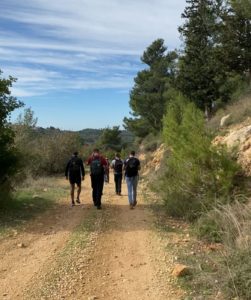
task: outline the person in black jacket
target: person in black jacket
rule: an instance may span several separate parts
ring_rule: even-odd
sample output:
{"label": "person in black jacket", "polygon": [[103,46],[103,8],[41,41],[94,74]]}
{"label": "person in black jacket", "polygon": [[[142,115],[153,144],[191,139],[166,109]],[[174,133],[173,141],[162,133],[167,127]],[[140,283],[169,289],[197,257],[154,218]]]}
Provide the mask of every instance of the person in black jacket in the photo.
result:
{"label": "person in black jacket", "polygon": [[92,190],[92,194],[94,206],[96,206],[100,211],[101,207],[101,199],[103,194],[104,178],[104,174],[105,170],[107,167],[107,162],[105,158],[100,154],[99,149],[94,149],[94,150],[92,154],[88,159],[86,164],[90,166],[90,173]]}
{"label": "person in black jacket", "polygon": [[65,175],[67,180],[69,179],[70,184],[71,186],[71,190],[70,194],[71,196],[72,206],[76,205],[75,204],[74,197],[75,187],[75,183],[78,187],[77,192],[76,202],[80,204],[81,183],[82,179],[83,181],[85,176],[85,171],[82,159],[78,157],[78,152],[74,152],[72,157],[68,162],[65,171]]}
{"label": "person in black jacket", "polygon": [[114,171],[114,177],[115,187],[115,191],[117,195],[121,195],[122,176],[123,170],[123,164],[124,164],[120,157],[120,154],[116,152],[114,160],[112,160],[111,167]]}

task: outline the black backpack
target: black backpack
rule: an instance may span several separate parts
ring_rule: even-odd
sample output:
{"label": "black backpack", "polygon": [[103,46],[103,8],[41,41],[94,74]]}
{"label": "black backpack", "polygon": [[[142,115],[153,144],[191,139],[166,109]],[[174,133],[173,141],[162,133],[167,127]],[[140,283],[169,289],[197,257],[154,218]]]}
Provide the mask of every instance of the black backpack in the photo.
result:
{"label": "black backpack", "polygon": [[79,174],[80,176],[80,171],[81,167],[80,164],[81,162],[79,158],[77,157],[72,157],[71,162],[70,160],[69,170],[70,174],[78,175]]}
{"label": "black backpack", "polygon": [[115,159],[114,170],[116,173],[122,173],[123,165],[123,161],[120,159]]}
{"label": "black backpack", "polygon": [[137,175],[138,173],[139,162],[137,158],[133,157],[132,157],[128,159],[126,163],[126,176],[128,177],[132,177]]}
{"label": "black backpack", "polygon": [[100,175],[104,174],[104,169],[101,162],[100,158],[95,158],[91,161],[90,166],[91,175]]}

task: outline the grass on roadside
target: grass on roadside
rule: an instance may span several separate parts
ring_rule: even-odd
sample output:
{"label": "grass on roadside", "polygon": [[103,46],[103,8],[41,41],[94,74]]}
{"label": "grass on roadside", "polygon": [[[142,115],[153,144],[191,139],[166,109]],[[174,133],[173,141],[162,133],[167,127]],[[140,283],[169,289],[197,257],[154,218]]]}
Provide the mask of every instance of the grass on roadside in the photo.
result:
{"label": "grass on roadside", "polygon": [[65,195],[66,189],[64,185],[60,184],[60,181],[56,178],[41,178],[37,180],[32,180],[26,181],[24,185],[16,190],[13,194],[11,198],[7,198],[3,197],[0,202],[0,236],[4,236],[9,233],[13,229],[15,229],[21,226],[27,221],[42,213],[53,206],[56,202],[60,198]]}
{"label": "grass on roadside", "polygon": [[220,125],[221,118],[227,115],[231,115],[230,116],[225,124],[225,127],[228,126],[240,123],[246,120],[251,114],[251,92],[249,87],[249,91],[247,91],[246,95],[237,101],[234,102],[227,106],[223,109],[220,109],[212,119],[208,122],[207,126],[212,129],[217,130],[219,129]]}
{"label": "grass on roadside", "polygon": [[[208,213],[208,229],[204,230],[206,225],[205,220],[202,223],[204,228],[200,228],[201,224],[195,223],[193,227],[191,226],[189,230],[189,237],[184,244],[182,241],[182,230],[176,231],[181,237],[181,243],[176,243],[176,245],[169,245],[168,251],[173,253],[177,258],[177,263],[185,264],[191,268],[191,272],[188,276],[182,277],[177,279],[178,284],[188,291],[189,296],[184,299],[188,300],[197,299],[197,297],[202,297],[206,300],[221,299],[238,299],[247,300],[251,299],[251,259],[251,234],[251,206],[237,201],[231,205],[220,206]],[[170,231],[166,224],[170,222],[167,218],[159,218],[158,228],[162,228],[163,232],[167,233],[170,240]],[[207,240],[202,241],[197,239],[198,229],[203,231],[200,233],[206,234]],[[220,238],[220,243],[215,242],[215,237]],[[216,226],[212,229],[212,220]],[[214,233],[213,232],[217,233],[217,237]]]}
{"label": "grass on roadside", "polygon": [[173,277],[172,280],[173,285],[179,286],[186,291],[186,296],[181,299],[188,300],[200,299],[211,300],[215,299],[219,291],[219,286],[221,286],[221,278],[222,274],[218,272],[218,267],[222,261],[221,248],[217,248],[218,244],[212,244],[212,249],[210,244],[206,244],[198,240],[197,239],[191,226],[188,226],[186,222],[173,218],[167,217],[164,210],[159,205],[153,210],[156,215],[156,229],[162,238],[162,241],[165,246],[166,251],[171,254],[174,259],[173,266],[176,264],[184,264],[190,268],[191,272],[185,276],[177,278]]}

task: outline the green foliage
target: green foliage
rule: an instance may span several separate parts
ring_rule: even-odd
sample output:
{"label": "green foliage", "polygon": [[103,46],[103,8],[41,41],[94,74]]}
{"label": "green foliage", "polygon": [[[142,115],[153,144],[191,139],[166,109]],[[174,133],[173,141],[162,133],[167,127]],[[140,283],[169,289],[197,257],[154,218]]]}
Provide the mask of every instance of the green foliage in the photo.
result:
{"label": "green foliage", "polygon": [[24,113],[19,115],[17,119],[17,123],[19,126],[23,126],[27,128],[28,130],[33,129],[36,127],[38,119],[36,117],[35,119],[34,113],[31,108],[26,108],[25,110],[24,108]]}
{"label": "green foliage", "polygon": [[218,38],[219,46],[217,46],[217,50],[219,55],[219,59],[226,70],[226,67],[230,72],[234,71],[240,73],[238,74],[243,75],[243,72],[250,72],[251,62],[251,6],[250,1],[242,0],[231,1],[232,5],[224,8],[221,13],[222,22]]}
{"label": "green foliage", "polygon": [[163,139],[161,134],[155,134],[151,133],[145,137],[141,142],[141,147],[144,153],[145,152],[151,152],[151,153],[157,149],[163,142]]}
{"label": "green foliage", "polygon": [[233,101],[228,105],[223,108],[218,110],[214,116],[209,121],[207,125],[210,128],[216,131],[220,130],[220,124],[221,118],[225,116],[230,114],[229,118],[225,124],[227,126],[240,123],[246,120],[251,114],[251,93],[250,91],[243,94],[239,97],[236,98],[239,100]]}
{"label": "green foliage", "polygon": [[161,131],[163,124],[163,116],[166,111],[166,105],[173,97],[173,91],[178,90],[210,117],[219,109],[231,101],[236,95],[250,80],[251,58],[251,37],[250,0],[245,0],[187,0],[187,5],[182,16],[184,20],[183,25],[178,28],[184,40],[184,47],[179,56],[176,51],[167,52],[162,39],[157,39],[146,49],[141,58],[142,62],[146,64],[148,68],[140,71],[134,79],[135,83],[130,95],[130,106],[132,110],[132,117],[124,119],[124,126],[137,136],[143,138],[149,134]]}
{"label": "green foliage", "polygon": [[115,151],[119,151],[132,139],[132,135],[125,131],[121,132],[117,126],[100,130],[93,130],[89,129],[80,132],[62,131],[53,127],[45,129],[36,127],[37,121],[32,110],[29,108],[24,110],[23,114],[20,114],[16,122],[12,127],[15,133],[15,143],[21,157],[22,169],[22,173],[16,173],[16,180],[19,182],[27,177],[32,176],[50,175],[52,174],[63,173],[66,163],[74,151],[78,151],[85,161],[92,151],[85,142],[84,137],[89,132],[91,141],[95,142],[95,145],[101,148],[108,157],[113,157]]}
{"label": "green foliage", "polygon": [[234,10],[238,12],[239,14],[243,14],[245,17],[250,19],[251,17],[251,4],[250,0],[230,0],[231,3]]}
{"label": "green foliage", "polygon": [[46,210],[54,205],[58,199],[62,198],[68,190],[68,186],[62,185],[57,178],[48,177],[44,178],[39,178],[39,180],[33,180],[30,178],[24,182],[17,192],[13,192],[10,198],[8,194],[6,198],[1,198],[0,205],[0,235],[8,233],[13,233],[12,229],[18,229],[18,227],[23,225],[26,221],[31,219],[42,213]]}
{"label": "green foliage", "polygon": [[73,152],[77,151],[81,152],[81,145],[79,136],[77,133],[65,132],[56,132],[46,136],[42,136],[37,139],[34,147],[33,157],[35,157],[34,171],[36,175],[62,173],[64,170],[67,162],[71,156]]}
{"label": "green foliage", "polygon": [[173,151],[167,161],[167,170],[162,179],[161,188],[161,193],[168,212],[174,216],[184,217],[190,219],[198,218],[201,214],[214,206],[217,201],[227,202],[231,200],[229,196],[234,186],[234,179],[239,168],[236,163],[232,160],[228,152],[222,147],[213,146],[211,142],[212,136],[206,128],[204,118],[201,112],[197,109],[193,103],[186,103],[186,100],[180,95],[174,101],[170,103],[164,120],[164,128],[163,130],[165,143]]}
{"label": "green foliage", "polygon": [[[102,134],[104,129],[92,129],[89,128],[78,131],[78,132],[80,136],[82,143],[89,144],[91,145],[96,144]],[[121,130],[120,134],[121,140],[123,145],[126,144],[133,142],[134,137],[132,133],[130,131],[126,130]]]}
{"label": "green foliage", "polygon": [[193,0],[187,1],[188,5],[182,15],[185,20],[184,24],[178,28],[184,39],[185,45],[184,54],[181,56],[179,64],[179,71],[177,81],[178,88],[190,99],[195,102],[197,106],[203,109],[207,106],[211,106],[212,102],[218,98],[218,88],[215,76],[221,74],[220,70],[221,66],[217,63],[215,63],[214,50],[215,37],[217,28],[216,25],[216,20],[218,16],[218,3],[214,3],[217,1],[201,0]]}
{"label": "green foliage", "polygon": [[196,233],[199,238],[204,240],[208,242],[222,242],[223,240],[223,232],[222,232],[220,227],[215,218],[215,215],[210,214],[206,214],[202,216],[201,216],[198,220],[195,227]]}
{"label": "green foliage", "polygon": [[151,128],[147,121],[148,120],[146,120],[142,118],[129,118],[125,117],[124,120],[123,119],[125,129],[131,131],[129,132],[133,132],[137,137],[143,138],[148,135],[151,130]]}
{"label": "green foliage", "polygon": [[53,129],[45,131],[39,131],[36,127],[37,120],[34,116],[34,112],[29,108],[24,111],[24,113],[19,116],[17,122],[13,126],[15,133],[15,140],[16,146],[22,157],[23,172],[19,176],[23,178],[26,176],[38,176],[59,173],[63,172],[67,161],[73,152],[81,150],[81,143],[79,133],[61,131]]}
{"label": "green foliage", "polygon": [[162,127],[162,120],[166,106],[166,100],[164,96],[164,93],[168,88],[174,78],[175,62],[177,55],[174,51],[166,53],[166,48],[162,39],[157,39],[146,49],[141,58],[142,62],[148,65],[148,69],[139,72],[134,80],[135,82],[134,86],[130,94],[130,106],[133,112],[132,115],[136,118],[125,118],[124,121],[127,128],[131,131],[137,134],[140,134],[141,137],[145,136],[150,132],[158,132]]}
{"label": "green foliage", "polygon": [[239,299],[247,300],[251,299],[251,259],[250,261],[251,253],[251,249],[244,249],[237,251],[233,252],[230,256],[227,257],[225,262],[227,266],[229,273],[227,277],[227,281],[225,287],[227,295],[231,298],[236,297]]}
{"label": "green foliage", "polygon": [[102,148],[107,149],[105,150],[110,149],[116,151],[120,151],[121,149],[121,135],[120,137],[121,131],[119,130],[119,126],[113,126],[113,128],[110,128],[108,127],[104,129],[98,141],[97,140],[97,145]]}
{"label": "green foliage", "polygon": [[[0,189],[5,190],[5,194],[9,189],[10,185],[10,178],[16,171],[18,167],[18,154],[14,146],[14,134],[8,123],[8,118],[11,112],[17,108],[22,106],[22,103],[15,98],[11,96],[10,88],[15,80],[12,76],[6,79],[0,77],[0,166]],[[0,71],[0,75],[1,77],[1,69]]]}
{"label": "green foliage", "polygon": [[179,60],[179,69],[176,81],[177,88],[200,108],[212,110],[212,106],[216,102],[223,104],[229,102],[233,93],[245,79],[245,72],[249,72],[250,68],[251,38],[251,26],[250,19],[242,14],[242,10],[237,10],[220,0],[189,0],[182,17],[186,20],[179,30],[183,37],[185,42],[184,51]]}

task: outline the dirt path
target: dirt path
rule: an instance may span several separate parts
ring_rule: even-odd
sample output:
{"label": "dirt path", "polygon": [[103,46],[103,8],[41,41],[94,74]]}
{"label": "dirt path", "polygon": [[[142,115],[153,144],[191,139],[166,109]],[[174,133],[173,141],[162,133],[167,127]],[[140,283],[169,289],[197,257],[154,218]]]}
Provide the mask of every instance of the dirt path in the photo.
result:
{"label": "dirt path", "polygon": [[[60,201],[60,206],[55,210],[51,210],[41,216],[31,223],[27,225],[24,231],[2,241],[0,245],[0,255],[1,259],[0,272],[0,299],[56,299],[135,299],[182,299],[182,292],[171,284],[170,272],[172,267],[173,258],[165,252],[161,241],[153,228],[154,218],[148,207],[139,195],[137,208],[130,210],[127,203],[126,187],[123,183],[123,196],[115,196],[113,183],[105,184],[103,200],[103,210],[98,211],[92,206],[90,184],[88,177],[85,182],[82,197],[84,204],[70,209],[68,196]],[[62,251],[71,237],[74,230],[84,220],[90,218],[95,209],[95,215],[92,220],[98,225],[92,231],[84,250],[79,251],[76,246],[71,252],[69,259],[71,263],[70,271],[65,272],[58,264],[58,253]],[[60,280],[56,280],[52,291],[42,297],[39,291],[46,285],[50,288],[49,282],[51,278],[52,271],[57,274]]]}

